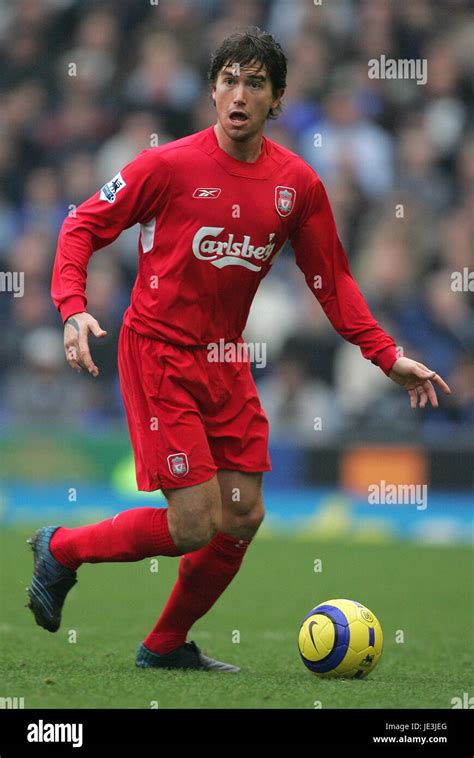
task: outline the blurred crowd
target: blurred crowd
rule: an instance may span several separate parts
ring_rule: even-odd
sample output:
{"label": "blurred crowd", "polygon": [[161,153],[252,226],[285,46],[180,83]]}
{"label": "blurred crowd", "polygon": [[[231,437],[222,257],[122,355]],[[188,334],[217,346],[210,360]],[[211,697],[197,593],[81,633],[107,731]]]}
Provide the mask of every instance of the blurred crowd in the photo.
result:
{"label": "blurred crowd", "polygon": [[[474,209],[474,132],[472,114],[474,71],[474,17],[470,0],[289,0],[0,0],[0,271],[24,272],[24,297],[1,291],[2,355],[0,374],[0,417],[4,425],[68,422],[96,431],[124,421],[116,367],[117,336],[136,273],[137,228],[128,230],[111,246],[94,254],[88,272],[88,309],[110,333],[106,341],[91,340],[93,356],[102,373],[99,380],[73,373],[64,360],[61,320],[50,299],[50,280],[58,233],[68,211],[94,193],[157,135],[160,144],[203,129],[216,121],[206,77],[212,51],[235,29],[254,24],[274,33],[289,58],[289,75],[282,117],[267,124],[266,135],[301,155],[323,177],[353,273],[377,319],[408,355],[432,367],[451,384],[453,396],[442,399],[439,411],[410,412],[407,395],[334,332],[295,264],[289,245],[259,290],[245,334],[246,341],[264,341],[267,346],[267,367],[253,370],[274,437],[319,445],[349,438],[350,434],[406,438],[417,434],[434,443],[474,432],[474,323],[468,274],[473,271]],[[422,86],[413,79],[369,79],[368,60],[381,57],[428,60],[428,82]],[[466,276],[461,292],[452,285],[455,271]]]}

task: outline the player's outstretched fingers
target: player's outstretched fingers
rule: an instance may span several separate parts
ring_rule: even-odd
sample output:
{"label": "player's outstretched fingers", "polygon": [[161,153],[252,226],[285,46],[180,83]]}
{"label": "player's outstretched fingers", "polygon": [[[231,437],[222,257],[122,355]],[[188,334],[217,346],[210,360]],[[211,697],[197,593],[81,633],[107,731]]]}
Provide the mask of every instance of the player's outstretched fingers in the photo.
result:
{"label": "player's outstretched fingers", "polygon": [[83,371],[78,361],[77,352],[77,348],[72,345],[70,346],[65,346],[65,352],[67,361],[70,366],[79,373]]}
{"label": "player's outstretched fingers", "polygon": [[431,382],[432,381],[436,383],[444,393],[448,395],[451,394],[451,390],[448,384],[437,374],[435,374],[432,378]]}
{"label": "player's outstretched fingers", "polygon": [[66,358],[70,366],[79,372],[84,368],[93,376],[98,376],[99,370],[92,359],[89,347],[88,336],[91,331],[97,338],[102,338],[106,336],[107,332],[101,328],[97,320],[84,311],[68,318],[65,324],[64,337],[64,345],[66,354]]}
{"label": "player's outstretched fingers", "polygon": [[87,336],[80,335],[79,340],[79,360],[82,366],[87,369],[87,371],[96,377],[100,373],[97,367],[93,361],[90,353]]}
{"label": "player's outstretched fingers", "polygon": [[106,336],[107,335],[107,331],[101,328],[97,320],[93,319],[90,324],[90,329],[96,338],[102,338]]}
{"label": "player's outstretched fingers", "polygon": [[[431,383],[434,382],[443,392],[443,393],[448,395],[452,393],[449,386],[438,374],[422,364],[418,364],[423,371],[428,372],[429,376],[425,376],[424,378],[428,379],[432,392],[428,393],[431,401],[432,394],[436,398],[436,393]],[[437,398],[435,407],[439,407],[438,406]]]}
{"label": "player's outstretched fingers", "polygon": [[410,404],[412,409],[416,409],[417,405],[418,398],[418,394],[417,389],[409,389],[408,392],[410,399]]}
{"label": "player's outstretched fingers", "polygon": [[[422,386],[418,388],[418,390],[420,398],[420,408],[425,408],[428,400],[428,396],[427,387],[429,383],[430,382],[425,382]],[[436,396],[435,394],[435,398],[436,400]]]}
{"label": "player's outstretched fingers", "polygon": [[424,364],[418,363],[419,367],[429,375],[424,377],[436,383],[445,394],[451,394],[451,391],[447,383],[434,371],[425,366]]}
{"label": "player's outstretched fingers", "polygon": [[422,364],[417,362],[416,368],[413,373],[420,378],[424,380],[428,380],[434,378],[435,372]]}
{"label": "player's outstretched fingers", "polygon": [[430,402],[433,407],[438,407],[438,401],[435,389],[431,381],[427,381],[423,386],[423,388],[426,397]]}

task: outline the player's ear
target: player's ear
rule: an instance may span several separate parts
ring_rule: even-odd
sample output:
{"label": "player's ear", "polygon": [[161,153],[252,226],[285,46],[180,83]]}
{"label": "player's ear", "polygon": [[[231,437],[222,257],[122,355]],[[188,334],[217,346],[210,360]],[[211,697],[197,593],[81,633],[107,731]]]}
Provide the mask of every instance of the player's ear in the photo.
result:
{"label": "player's ear", "polygon": [[277,92],[274,101],[272,105],[273,108],[276,108],[281,101],[283,97],[285,92],[285,88],[280,88]]}

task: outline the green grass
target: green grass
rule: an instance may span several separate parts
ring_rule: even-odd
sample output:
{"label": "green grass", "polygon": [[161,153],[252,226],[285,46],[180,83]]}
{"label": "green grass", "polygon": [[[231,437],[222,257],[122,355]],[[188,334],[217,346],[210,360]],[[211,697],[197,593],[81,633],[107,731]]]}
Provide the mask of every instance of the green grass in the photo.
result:
{"label": "green grass", "polygon": [[[159,558],[159,573],[151,573],[149,563],[89,565],[80,568],[79,582],[68,597],[60,631],[53,635],[37,627],[25,605],[33,558],[23,543],[30,531],[4,530],[1,536],[0,696],[24,697],[26,708],[150,708],[151,701],[158,701],[159,708],[313,708],[316,700],[325,708],[451,708],[451,698],[474,690],[469,670],[472,647],[472,552],[466,547],[425,547],[403,544],[368,546],[257,538],[246,557],[240,574],[209,614],[196,624],[190,635],[209,655],[241,665],[242,671],[237,675],[139,670],[134,667],[134,652],[161,610],[177,573],[178,559]],[[334,597],[349,597],[363,602],[379,616],[386,640],[380,664],[366,680],[320,680],[305,669],[298,657],[296,641],[300,620],[313,605]],[[322,559],[322,573],[313,572],[314,559]],[[404,644],[395,642],[397,630],[403,630]],[[70,629],[77,633],[77,643],[68,642]],[[240,631],[240,644],[231,641],[234,630]]]}

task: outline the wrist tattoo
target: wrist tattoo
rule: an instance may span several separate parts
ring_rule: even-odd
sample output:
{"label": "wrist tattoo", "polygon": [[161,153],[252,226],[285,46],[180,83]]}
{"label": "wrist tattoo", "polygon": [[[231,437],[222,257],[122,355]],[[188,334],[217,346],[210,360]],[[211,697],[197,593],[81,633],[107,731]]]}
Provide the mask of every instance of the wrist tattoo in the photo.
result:
{"label": "wrist tattoo", "polygon": [[79,335],[80,329],[79,325],[77,321],[74,317],[71,317],[66,321],[66,325],[68,325],[68,324],[74,327],[78,333]]}

